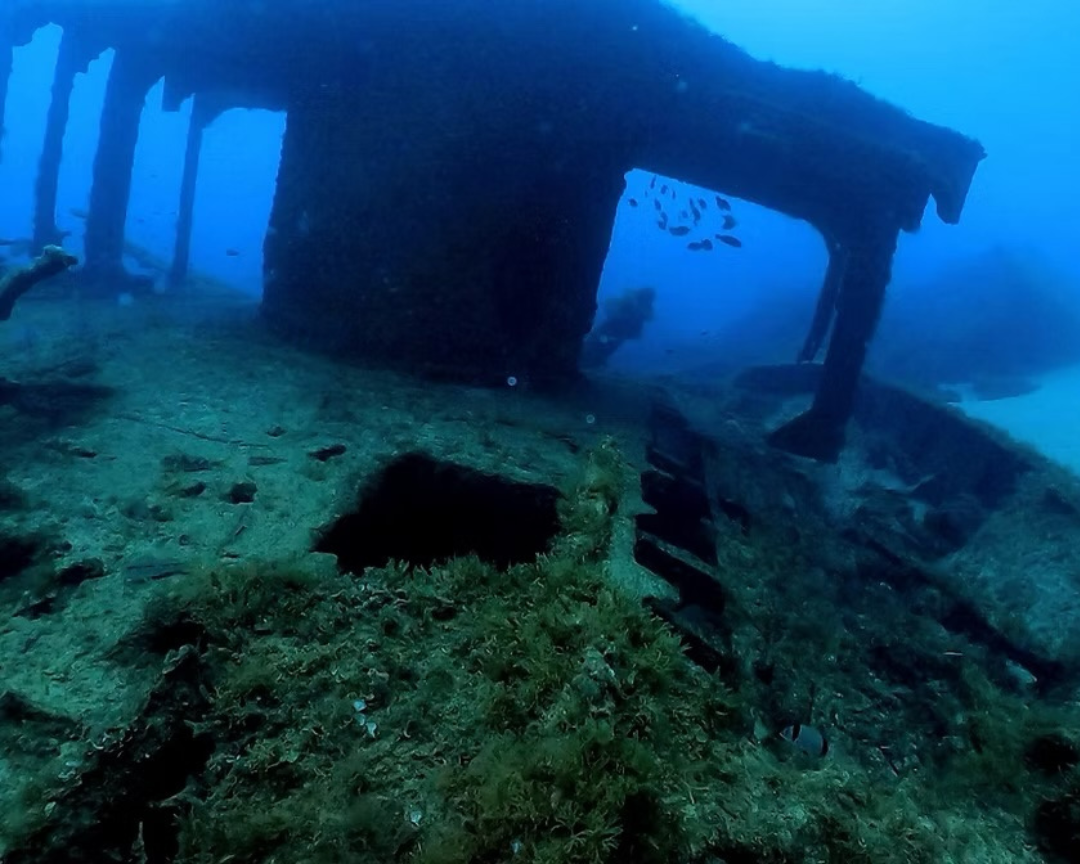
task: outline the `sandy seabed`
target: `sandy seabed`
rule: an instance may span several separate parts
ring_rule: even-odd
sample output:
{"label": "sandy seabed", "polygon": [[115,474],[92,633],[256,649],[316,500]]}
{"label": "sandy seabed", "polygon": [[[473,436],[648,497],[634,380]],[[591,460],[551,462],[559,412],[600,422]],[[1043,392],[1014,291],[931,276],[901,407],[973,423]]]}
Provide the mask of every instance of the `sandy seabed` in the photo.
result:
{"label": "sandy seabed", "polygon": [[1060,463],[1080,475],[1080,366],[1055,371],[1044,377],[1038,390],[1024,396],[993,401],[965,400],[960,406],[969,416],[984,420],[1004,430],[1013,437],[1034,447],[1049,458]]}

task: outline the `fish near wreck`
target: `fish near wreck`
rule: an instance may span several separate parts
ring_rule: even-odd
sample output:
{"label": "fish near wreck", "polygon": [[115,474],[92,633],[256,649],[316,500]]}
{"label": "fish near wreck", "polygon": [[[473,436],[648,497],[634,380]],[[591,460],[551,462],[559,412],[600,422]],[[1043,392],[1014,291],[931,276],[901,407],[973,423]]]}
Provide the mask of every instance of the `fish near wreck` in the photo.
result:
{"label": "fish near wreck", "polygon": [[[687,237],[699,230],[705,235],[691,241],[687,246],[688,251],[710,251],[715,248],[713,240],[707,232],[719,229],[724,232],[731,231],[738,222],[730,212],[731,204],[719,195],[714,196],[717,203],[719,226],[710,225],[706,215],[709,211],[709,202],[703,197],[695,198],[689,191],[685,197],[686,205],[671,217],[663,202],[670,196],[672,201],[677,200],[677,184],[661,183],[659,191],[661,197],[653,198],[653,206],[656,212],[658,229],[677,237]],[[730,247],[741,247],[741,242],[733,236],[718,233],[713,236]],[[642,194],[649,198],[649,192],[657,187],[658,179],[654,174]],[[638,199],[630,199],[630,206],[637,206]]]}
{"label": "fish near wreck", "polygon": [[[704,236],[697,237],[687,245],[688,251],[712,251],[715,247],[709,232],[719,230],[725,232],[732,230],[738,223],[730,212],[731,204],[721,196],[716,195],[719,225],[709,224],[713,220],[706,215],[710,213],[709,202],[703,197],[694,197],[693,192],[687,189],[684,197],[685,205],[676,212],[667,210],[668,195],[671,201],[678,201],[678,182],[661,182],[658,175],[652,175],[648,183],[639,190],[636,197],[628,198],[626,202],[630,208],[637,208],[643,199],[652,198],[658,229],[677,237],[686,237],[700,230]],[[723,241],[730,246],[742,245],[733,236]],[[718,233],[714,235],[718,241],[723,235]],[[650,192],[658,192],[654,198]]]}
{"label": "fish near wreck", "polygon": [[795,749],[810,756],[823,757],[829,753],[829,741],[817,727],[799,723],[795,723],[784,728],[779,734],[781,739],[787,742]]}

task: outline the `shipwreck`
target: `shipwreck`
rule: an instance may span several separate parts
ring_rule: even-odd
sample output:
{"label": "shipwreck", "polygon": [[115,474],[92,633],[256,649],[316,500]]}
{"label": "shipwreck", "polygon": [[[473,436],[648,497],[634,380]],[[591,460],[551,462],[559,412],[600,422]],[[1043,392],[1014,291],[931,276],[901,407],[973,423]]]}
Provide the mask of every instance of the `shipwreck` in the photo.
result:
{"label": "shipwreck", "polygon": [[757,60],[660,0],[553,0],[497,5],[485,0],[223,3],[214,0],[8,0],[0,14],[0,111],[15,48],[49,22],[64,28],[37,182],[33,241],[39,249],[56,241],[56,189],[73,78],[107,48],[116,50],[104,105],[85,235],[84,283],[104,292],[124,290],[124,231],[140,115],[149,89],[164,78],[167,110],[194,98],[171,276],[185,277],[202,130],[225,109],[258,107],[286,111],[287,126],[265,252],[263,311],[282,336],[428,373],[495,382],[509,375],[553,382],[573,376],[596,309],[596,290],[626,172],[641,168],[751,201],[808,222],[820,232],[831,255],[819,307],[798,359],[811,362],[829,337],[813,408],[772,435],[773,444],[810,457],[833,460],[841,449],[868,343],[878,320],[899,232],[917,230],[931,197],[941,220],[957,223],[983,149],[976,140],[917,119],[828,73],[795,71]]}

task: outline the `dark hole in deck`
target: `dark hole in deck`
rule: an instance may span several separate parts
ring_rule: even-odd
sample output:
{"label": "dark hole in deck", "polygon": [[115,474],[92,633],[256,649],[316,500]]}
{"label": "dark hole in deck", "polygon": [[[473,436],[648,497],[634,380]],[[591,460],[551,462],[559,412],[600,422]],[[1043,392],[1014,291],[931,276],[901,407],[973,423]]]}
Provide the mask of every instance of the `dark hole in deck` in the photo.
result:
{"label": "dark hole in deck", "polygon": [[0,581],[19,575],[33,565],[41,551],[40,545],[31,540],[13,536],[0,535]]}
{"label": "dark hole in deck", "polygon": [[500,568],[535,560],[537,555],[547,550],[559,527],[557,510],[558,490],[546,485],[524,484],[415,452],[390,463],[360,495],[356,509],[331,523],[316,546],[316,550],[336,555],[341,571],[359,573],[368,567],[383,566],[394,559],[416,566],[427,566],[470,553]]}

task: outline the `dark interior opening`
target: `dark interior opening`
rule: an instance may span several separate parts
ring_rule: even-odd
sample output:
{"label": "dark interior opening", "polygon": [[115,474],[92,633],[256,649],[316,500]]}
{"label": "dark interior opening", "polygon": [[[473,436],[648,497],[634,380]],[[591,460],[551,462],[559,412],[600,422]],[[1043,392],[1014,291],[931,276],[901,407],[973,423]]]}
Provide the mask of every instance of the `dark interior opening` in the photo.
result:
{"label": "dark interior opening", "polygon": [[0,581],[17,576],[34,564],[41,550],[38,544],[28,539],[0,534]]}
{"label": "dark interior opening", "polygon": [[537,555],[547,550],[559,527],[557,507],[560,492],[547,485],[521,483],[415,452],[397,459],[377,475],[372,483],[360,491],[356,509],[329,525],[314,549],[337,556],[341,571],[357,573],[396,560],[415,566],[429,566],[452,558],[472,554],[500,568],[535,560]]}

